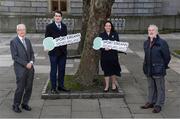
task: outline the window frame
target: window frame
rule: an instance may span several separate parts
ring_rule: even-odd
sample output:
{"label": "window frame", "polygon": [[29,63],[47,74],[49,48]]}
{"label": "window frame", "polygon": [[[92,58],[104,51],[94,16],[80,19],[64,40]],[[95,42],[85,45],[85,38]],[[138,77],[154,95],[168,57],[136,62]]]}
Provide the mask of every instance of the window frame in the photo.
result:
{"label": "window frame", "polygon": [[64,14],[70,13],[69,12],[69,0],[48,0],[49,6],[49,13],[52,13],[53,12],[52,7],[52,1],[57,1],[58,3],[58,10],[62,9],[59,7],[61,7],[60,4],[61,1],[65,1],[66,3],[66,11],[60,11]]}

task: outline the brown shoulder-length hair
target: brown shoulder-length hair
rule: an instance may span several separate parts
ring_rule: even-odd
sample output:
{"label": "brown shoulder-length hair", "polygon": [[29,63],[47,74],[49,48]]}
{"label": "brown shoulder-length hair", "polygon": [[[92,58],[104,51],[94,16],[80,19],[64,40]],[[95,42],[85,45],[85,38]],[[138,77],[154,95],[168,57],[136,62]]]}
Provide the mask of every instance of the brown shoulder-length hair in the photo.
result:
{"label": "brown shoulder-length hair", "polygon": [[[110,20],[106,20],[108,21],[105,21],[104,26],[105,28],[106,23],[110,23],[111,25],[111,32],[115,32],[114,26],[113,25],[111,21]],[[104,30],[105,30],[105,29],[104,28]]]}

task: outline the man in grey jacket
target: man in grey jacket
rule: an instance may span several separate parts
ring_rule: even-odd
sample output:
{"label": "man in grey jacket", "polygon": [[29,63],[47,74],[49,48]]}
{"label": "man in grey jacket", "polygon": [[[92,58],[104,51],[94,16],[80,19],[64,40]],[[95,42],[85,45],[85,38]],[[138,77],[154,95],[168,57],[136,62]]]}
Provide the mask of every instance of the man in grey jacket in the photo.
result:
{"label": "man in grey jacket", "polygon": [[17,35],[10,43],[10,47],[12,58],[14,61],[14,69],[16,77],[16,82],[17,86],[14,97],[13,111],[14,111],[20,114],[21,110],[19,107],[21,104],[22,109],[29,111],[31,111],[31,107],[28,104],[29,101],[31,96],[32,90],[33,81],[34,77],[34,69],[33,65],[34,61],[34,54],[30,40],[25,37],[26,33],[26,28],[24,24],[18,24],[17,27]]}

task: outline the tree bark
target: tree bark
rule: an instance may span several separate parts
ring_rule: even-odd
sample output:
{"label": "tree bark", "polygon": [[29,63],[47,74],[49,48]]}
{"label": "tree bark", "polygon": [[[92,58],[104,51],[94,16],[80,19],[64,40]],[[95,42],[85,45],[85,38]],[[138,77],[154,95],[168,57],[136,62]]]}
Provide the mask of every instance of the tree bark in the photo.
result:
{"label": "tree bark", "polygon": [[83,9],[82,7],[83,11],[82,20],[81,35],[81,40],[78,46],[78,53],[81,54],[83,49],[85,39],[87,28],[88,21],[89,17],[89,12],[90,4],[91,0],[83,0]]}
{"label": "tree bark", "polygon": [[92,48],[94,38],[97,37],[100,32],[100,30],[102,30],[105,20],[110,17],[112,5],[114,1],[115,0],[91,0],[90,4],[89,15],[88,25],[86,34],[85,39],[83,51],[81,57],[81,59],[80,64],[77,71],[75,75],[75,78],[77,82],[84,86],[88,86],[93,85],[93,80],[98,73],[99,67],[99,53]]}

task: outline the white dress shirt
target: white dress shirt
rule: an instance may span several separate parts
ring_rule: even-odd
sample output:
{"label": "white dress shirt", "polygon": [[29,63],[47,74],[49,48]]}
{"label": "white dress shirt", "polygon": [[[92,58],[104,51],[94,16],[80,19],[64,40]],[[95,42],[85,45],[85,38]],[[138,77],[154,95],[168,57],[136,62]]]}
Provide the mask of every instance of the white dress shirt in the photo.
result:
{"label": "white dress shirt", "polygon": [[[24,46],[24,43],[22,42],[25,42],[26,44],[25,40],[25,36],[24,38],[18,35],[18,37]],[[31,61],[29,63],[33,64],[35,62]],[[27,47],[27,46],[26,45],[26,47]],[[23,40],[24,40],[24,41],[23,41]]]}

